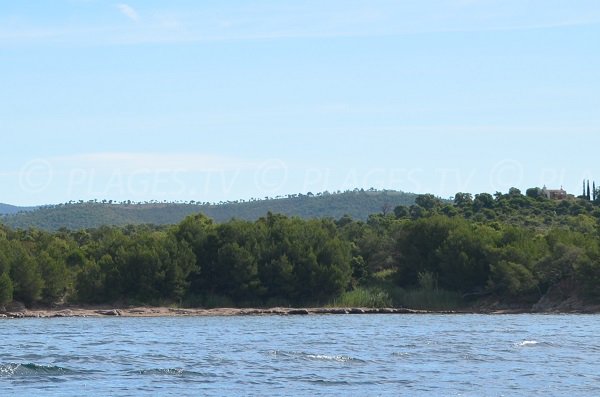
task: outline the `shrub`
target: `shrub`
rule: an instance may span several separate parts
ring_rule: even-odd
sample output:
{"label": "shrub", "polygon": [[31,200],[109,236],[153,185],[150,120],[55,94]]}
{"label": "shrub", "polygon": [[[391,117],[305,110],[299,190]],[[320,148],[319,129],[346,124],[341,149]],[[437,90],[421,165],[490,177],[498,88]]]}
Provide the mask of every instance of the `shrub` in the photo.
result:
{"label": "shrub", "polygon": [[378,289],[372,289],[358,288],[351,291],[342,293],[338,298],[334,299],[330,306],[337,307],[362,307],[373,308],[392,307],[392,300],[386,291]]}

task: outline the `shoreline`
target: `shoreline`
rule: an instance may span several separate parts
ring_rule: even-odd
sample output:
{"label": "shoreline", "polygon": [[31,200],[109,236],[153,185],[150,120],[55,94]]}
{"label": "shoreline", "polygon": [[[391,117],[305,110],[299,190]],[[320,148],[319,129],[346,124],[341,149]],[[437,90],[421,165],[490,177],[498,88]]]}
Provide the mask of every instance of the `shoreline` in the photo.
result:
{"label": "shoreline", "polygon": [[402,308],[362,308],[358,307],[338,308],[321,307],[313,308],[285,308],[281,307],[267,308],[217,308],[211,309],[191,308],[155,307],[144,306],[121,308],[105,307],[74,307],[39,309],[28,309],[16,311],[0,311],[0,319],[39,318],[69,318],[73,317],[86,318],[121,317],[153,318],[160,317],[222,317],[245,316],[299,316],[322,315],[369,315],[384,314],[388,315],[411,314],[421,315],[430,314],[444,315],[477,314],[497,315],[516,314],[596,314],[600,312],[598,307],[566,310],[555,310],[541,311],[524,308],[502,309],[479,309],[450,311],[440,310],[421,310]]}

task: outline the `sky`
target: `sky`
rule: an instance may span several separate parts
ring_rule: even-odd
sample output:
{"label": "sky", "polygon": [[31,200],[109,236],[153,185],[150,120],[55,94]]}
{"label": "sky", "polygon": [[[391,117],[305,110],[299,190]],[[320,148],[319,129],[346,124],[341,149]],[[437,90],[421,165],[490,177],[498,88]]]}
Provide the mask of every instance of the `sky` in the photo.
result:
{"label": "sky", "polygon": [[1,0],[0,15],[0,202],[18,205],[52,204],[78,200],[189,201],[212,202],[359,188],[391,189],[449,197],[458,192],[480,193],[547,185],[580,195],[582,179],[600,179],[600,3],[596,0],[362,0],[185,1]]}

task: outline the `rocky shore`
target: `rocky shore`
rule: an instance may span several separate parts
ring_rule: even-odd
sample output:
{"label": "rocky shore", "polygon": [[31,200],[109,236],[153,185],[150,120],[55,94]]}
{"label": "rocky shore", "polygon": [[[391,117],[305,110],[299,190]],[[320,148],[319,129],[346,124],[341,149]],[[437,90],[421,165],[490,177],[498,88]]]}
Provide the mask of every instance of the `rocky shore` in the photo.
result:
{"label": "rocky shore", "polygon": [[269,315],[284,316],[313,315],[372,314],[426,314],[430,313],[445,314],[453,314],[457,312],[437,312],[399,308],[270,308],[266,309],[246,308],[187,309],[181,308],[153,307],[113,308],[90,308],[73,307],[57,309],[25,309],[13,311],[9,310],[0,311],[0,318],[50,318],[73,317],[182,317],[205,316],[265,316]]}
{"label": "rocky shore", "polygon": [[47,309],[27,309],[23,307],[13,310],[13,308],[0,309],[0,319],[84,317],[94,318],[109,317],[186,317],[209,316],[290,316],[331,315],[406,314],[490,314],[561,313],[600,313],[600,306],[592,307],[562,307],[558,310],[541,310],[534,308],[476,308],[471,310],[453,311],[440,311],[418,310],[403,308],[331,308],[327,307],[313,308],[235,308],[195,309],[164,307],[131,307],[123,308],[101,307],[74,307]]}

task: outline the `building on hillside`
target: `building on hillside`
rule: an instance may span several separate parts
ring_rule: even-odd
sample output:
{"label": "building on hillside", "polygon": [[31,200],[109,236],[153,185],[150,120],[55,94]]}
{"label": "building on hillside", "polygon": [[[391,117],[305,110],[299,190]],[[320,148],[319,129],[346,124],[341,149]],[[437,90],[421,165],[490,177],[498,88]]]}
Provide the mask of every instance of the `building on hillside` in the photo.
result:
{"label": "building on hillside", "polygon": [[542,194],[547,198],[553,200],[563,200],[568,198],[568,194],[567,193],[562,187],[562,185],[560,189],[555,190],[551,189],[547,189],[545,185],[542,190]]}

